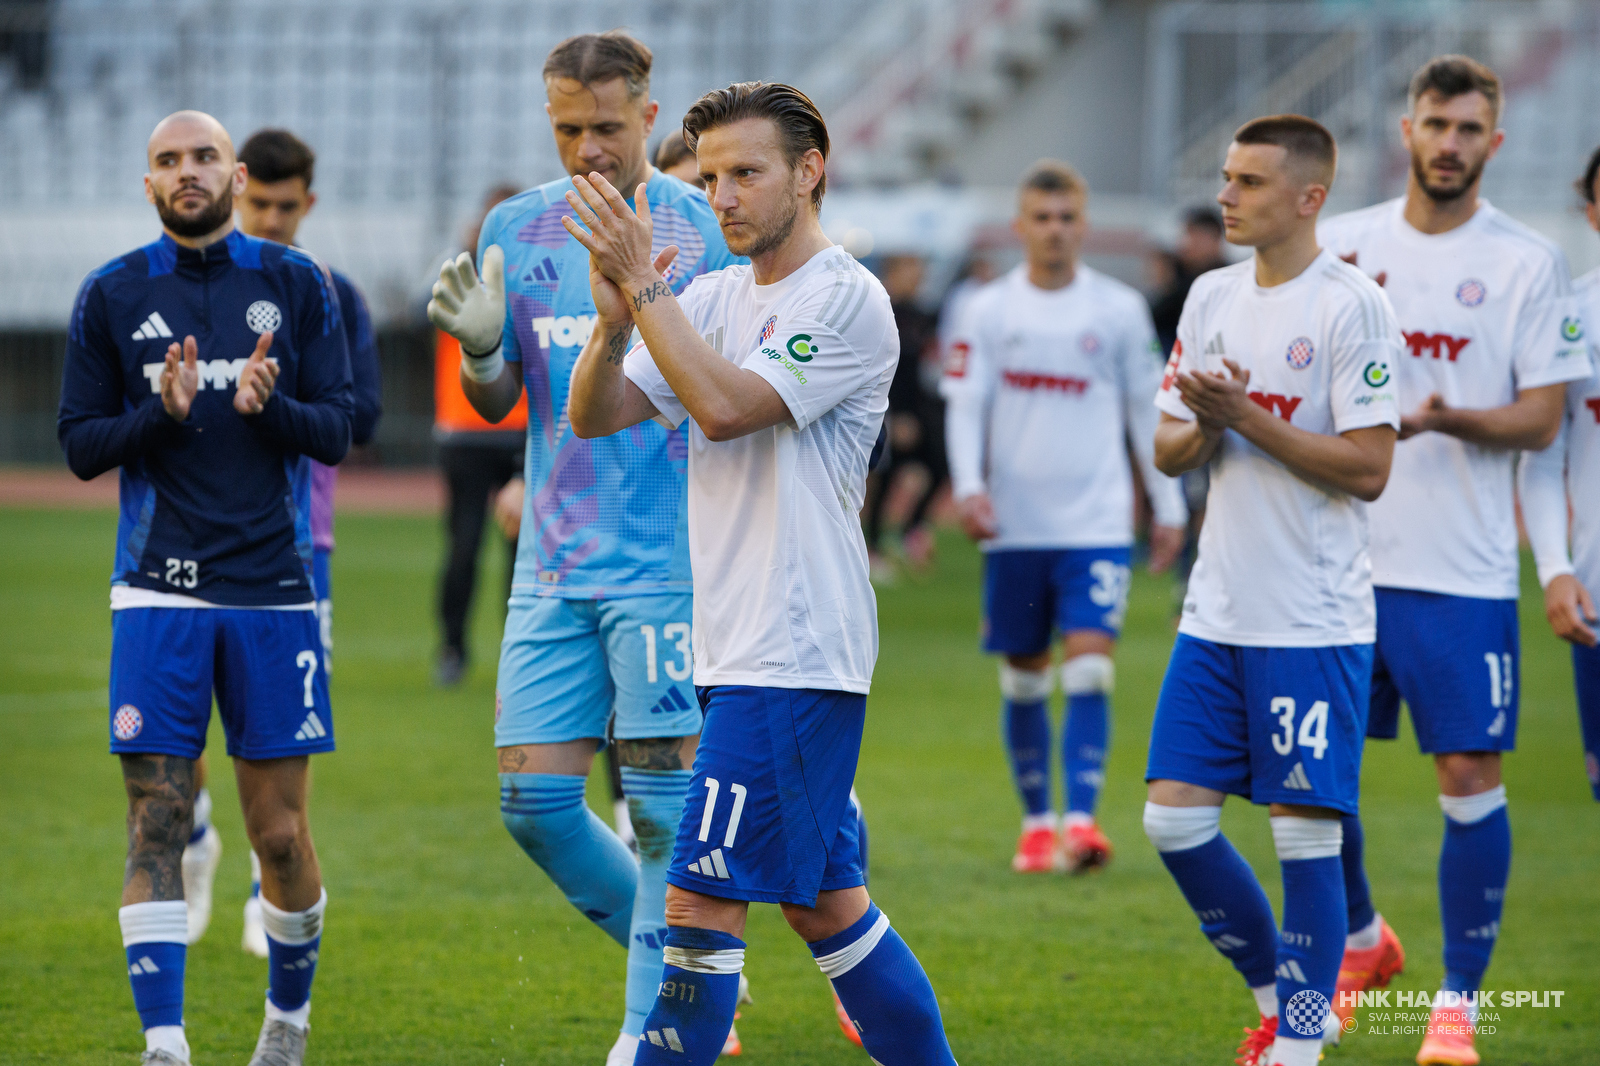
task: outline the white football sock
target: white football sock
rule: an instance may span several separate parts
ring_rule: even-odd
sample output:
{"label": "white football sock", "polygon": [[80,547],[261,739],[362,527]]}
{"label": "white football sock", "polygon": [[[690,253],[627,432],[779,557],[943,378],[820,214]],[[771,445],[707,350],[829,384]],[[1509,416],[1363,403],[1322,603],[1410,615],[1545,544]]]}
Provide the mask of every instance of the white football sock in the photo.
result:
{"label": "white football sock", "polygon": [[1275,983],[1251,988],[1250,990],[1255,999],[1259,1011],[1262,1016],[1268,1018],[1276,1018],[1278,1011],[1278,1002]]}
{"label": "white football sock", "polygon": [[1280,1035],[1275,1040],[1269,1061],[1274,1066],[1316,1066],[1322,1054],[1322,1042],[1320,1038],[1300,1039],[1291,1039]]}
{"label": "white football sock", "polygon": [[1025,815],[1022,820],[1022,832],[1029,832],[1041,828],[1055,830],[1059,824],[1058,815],[1054,812],[1046,812],[1036,815]]}
{"label": "white football sock", "polygon": [[185,1030],[181,1024],[174,1026],[157,1026],[144,1030],[148,1051],[166,1051],[187,1064],[190,1060],[190,1049],[186,1039]]}
{"label": "white football sock", "polygon": [[1382,922],[1381,915],[1375,915],[1374,919],[1365,927],[1358,931],[1352,931],[1347,937],[1346,950],[1369,950],[1378,946],[1381,942]]}

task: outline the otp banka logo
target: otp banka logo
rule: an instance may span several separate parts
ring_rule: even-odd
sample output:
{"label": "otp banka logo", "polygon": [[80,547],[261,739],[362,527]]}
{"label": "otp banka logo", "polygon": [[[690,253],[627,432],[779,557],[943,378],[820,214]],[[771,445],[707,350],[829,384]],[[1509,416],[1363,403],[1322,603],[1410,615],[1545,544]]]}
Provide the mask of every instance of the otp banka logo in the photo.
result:
{"label": "otp banka logo", "polygon": [[537,316],[531,320],[532,327],[537,334],[540,346],[548,351],[552,347],[583,347],[590,338],[597,319],[594,315]]}

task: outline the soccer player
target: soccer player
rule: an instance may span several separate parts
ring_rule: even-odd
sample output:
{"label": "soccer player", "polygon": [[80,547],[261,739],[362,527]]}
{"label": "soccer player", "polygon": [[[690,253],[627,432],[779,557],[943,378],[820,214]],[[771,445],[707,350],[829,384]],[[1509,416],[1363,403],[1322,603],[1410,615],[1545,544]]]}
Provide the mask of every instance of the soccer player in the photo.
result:
{"label": "soccer player", "polygon": [[[1422,751],[1433,756],[1444,818],[1439,877],[1445,972],[1441,992],[1471,997],[1477,991],[1497,937],[1511,858],[1511,836],[1500,754],[1516,745],[1520,667],[1517,612],[1519,571],[1513,485],[1517,450],[1549,446],[1559,427],[1566,383],[1589,375],[1586,345],[1564,333],[1571,287],[1565,258],[1553,244],[1479,199],[1481,175],[1502,141],[1500,82],[1488,68],[1465,56],[1442,56],[1426,62],[1410,82],[1410,109],[1400,128],[1412,162],[1405,196],[1325,223],[1320,240],[1383,284],[1403,330],[1407,352],[1393,369],[1404,416],[1390,490],[1371,510],[1373,580],[1377,590],[1377,643],[1367,736],[1394,739],[1404,698]],[[1374,910],[1362,861],[1363,830],[1353,810],[1345,820],[1344,853],[1351,939],[1341,975],[1341,993],[1385,984],[1405,961],[1399,940]],[[1468,1009],[1439,1004],[1417,1060],[1424,1063],[1476,1064]]]}
{"label": "soccer player", "polygon": [[[286,129],[264,129],[250,136],[238,154],[247,171],[246,188],[238,203],[240,229],[249,236],[293,246],[299,226],[317,202],[311,188],[316,159],[312,149]],[[351,424],[351,445],[370,442],[382,411],[379,356],[368,307],[362,294],[343,274],[330,270],[340,309],[351,366],[353,413]],[[313,576],[324,656],[324,671],[331,674],[332,628],[331,556],[334,550],[333,514],[337,469],[311,459],[311,496],[310,517],[313,541]],[[250,897],[244,906],[243,949],[264,958],[268,949],[261,918],[259,857],[251,851],[252,884]]]}
{"label": "soccer player", "polygon": [[[1299,115],[1257,118],[1239,128],[1226,154],[1220,203],[1228,242],[1254,248],[1253,258],[1203,275],[1193,284],[1157,400],[1156,464],[1170,476],[1209,464],[1207,518],[1152,727],[1144,826],[1209,939],[1246,979],[1262,1016],[1238,1050],[1242,1066],[1312,1066],[1319,1058],[1346,934],[1340,815],[1356,811],[1363,727],[1373,657],[1374,613],[1364,506],[1384,491],[1400,418],[1391,374],[1402,350],[1397,322],[1380,289],[1365,275],[1318,246],[1315,226],[1336,171],[1336,145],[1325,127]],[[1230,792],[1267,806],[1284,884],[1281,937],[1261,884],[1219,829],[1222,803]]]}
{"label": "soccer player", "polygon": [[745,82],[706,94],[690,109],[683,126],[730,250],[752,261],[699,277],[679,298],[671,284],[673,248],[660,249],[662,222],[639,189],[631,206],[603,173],[575,178],[566,227],[590,253],[597,323],[574,371],[569,411],[576,433],[625,441],[653,418],[688,428],[690,548],[695,585],[694,678],[706,716],[669,872],[665,965],[636,1061],[646,1064],[708,1064],[715,1059],[735,1006],[746,944],[741,940],[750,901],[777,902],[832,982],[872,1059],[888,1066],[953,1063],[933,991],[916,958],[867,895],[849,800],[877,647],[876,609],[859,520],[868,462],[885,410],[899,345],[887,294],[870,274],[824,235],[817,214],[824,190],[827,131],[811,100],[788,85]]}
{"label": "soccer player", "polygon": [[[1547,450],[1524,453],[1518,472],[1523,517],[1539,572],[1539,586],[1544,587],[1544,614],[1556,636],[1573,644],[1573,678],[1578,690],[1578,721],[1584,747],[1584,768],[1596,800],[1600,800],[1600,645],[1594,632],[1599,621],[1590,589],[1600,589],[1600,517],[1594,485],[1600,482],[1600,378],[1594,376],[1566,387],[1566,411],[1559,434]],[[1599,268],[1573,282],[1579,312],[1568,331],[1585,337],[1600,319],[1600,272]],[[1596,149],[1578,182],[1592,229],[1600,230],[1600,208],[1595,201],[1595,185],[1600,179],[1600,149]],[[1566,549],[1569,514],[1571,518],[1571,556]]]}
{"label": "soccer player", "polygon": [[[1133,484],[1127,445],[1131,439],[1153,504],[1151,570],[1167,568],[1183,546],[1187,512],[1178,484],[1154,466],[1153,439],[1159,413],[1150,404],[1161,383],[1163,361],[1145,300],[1136,290],[1079,262],[1087,227],[1088,186],[1075,169],[1054,160],[1040,160],[1021,178],[1014,229],[1023,242],[1025,262],[975,296],[957,325],[943,380],[954,493],[963,528],[985,550],[983,648],[999,655],[1003,734],[1024,811],[1013,869],[1020,872],[1083,871],[1106,864],[1113,850],[1093,818],[1104,777],[1115,644],[1126,608],[1132,538]],[[1054,632],[1062,636],[1061,682],[1065,695],[1062,747],[1067,813],[1063,831],[1054,807],[1049,702],[1054,686],[1050,646]]]}
{"label": "soccer player", "polygon": [[694,153],[690,151],[683,138],[681,131],[674,130],[669,132],[658,145],[654,162],[657,169],[701,189],[705,187],[704,181],[700,178]]}
{"label": "soccer player", "polygon": [[[502,817],[512,836],[585,916],[628,950],[626,1016],[607,1066],[630,1063],[661,972],[665,879],[673,834],[683,809],[702,718],[691,684],[691,587],[685,504],[686,434],[651,423],[618,437],[592,441],[574,436],[566,416],[571,368],[596,325],[588,251],[562,227],[571,178],[538,186],[495,207],[480,236],[481,285],[469,254],[445,266],[428,312],[436,325],[461,341],[463,390],[483,418],[496,423],[527,393],[528,431],[523,518],[497,685],[496,725]],[[659,106],[649,98],[650,50],[623,32],[569,38],[550,52],[543,69],[556,145],[569,174],[603,173],[629,191],[644,184],[660,245],[681,249],[668,280],[680,292],[695,276],[734,262],[702,192],[651,169],[645,149]],[[584,785],[594,756],[611,722],[639,858],[584,803]]]}
{"label": "soccer player", "polygon": [[[1593,487],[1600,483],[1600,377],[1569,384],[1562,426],[1555,443],[1543,451],[1524,453],[1519,464],[1519,487],[1523,514],[1543,590],[1547,618],[1555,634],[1571,643],[1585,770],[1596,800],[1600,802],[1600,647],[1597,643],[1597,613],[1590,589],[1600,588],[1600,496]],[[1588,338],[1593,353],[1592,329],[1600,319],[1600,272],[1599,268],[1574,281],[1578,315],[1567,331]],[[1600,231],[1600,208],[1597,204],[1597,182],[1600,178],[1600,149],[1595,150],[1576,186],[1585,200],[1589,225]],[[1569,514],[1573,553],[1568,552]]]}
{"label": "soccer player", "polygon": [[261,857],[261,905],[269,952],[266,1016],[250,1066],[298,1066],[302,1062],[326,898],[307,817],[308,754],[333,750],[333,727],[311,572],[310,459],[332,466],[344,456],[350,438],[351,378],[338,297],[326,268],[302,251],[245,236],[234,229],[233,202],[245,189],[246,173],[225,130],[210,115],[184,110],[164,119],[150,136],[145,191],[163,223],[162,237],[99,268],[84,282],[72,313],[58,431],[71,470],[84,480],[121,466],[121,514],[112,582],[111,750],[120,756],[129,804],[129,848],[119,916],[134,999],[147,1040],[143,1063],[173,1066],[190,1061],[182,1018],[187,924],[180,867],[196,801],[195,762],[202,753],[215,692],[235,770],[250,844]]}

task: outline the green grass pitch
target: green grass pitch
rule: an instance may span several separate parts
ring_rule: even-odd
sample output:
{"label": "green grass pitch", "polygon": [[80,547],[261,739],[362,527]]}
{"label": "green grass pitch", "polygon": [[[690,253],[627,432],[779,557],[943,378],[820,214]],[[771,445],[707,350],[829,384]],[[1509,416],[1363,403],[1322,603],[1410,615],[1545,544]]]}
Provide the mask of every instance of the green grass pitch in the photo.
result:
{"label": "green grass pitch", "polygon": [[[961,1063],[1230,1063],[1241,1026],[1253,1021],[1252,1001],[1231,968],[1208,946],[1140,828],[1144,742],[1172,634],[1168,582],[1138,576],[1118,664],[1113,748],[1101,820],[1119,851],[1107,872],[1084,878],[1014,876],[1008,865],[1019,815],[998,741],[995,667],[976,651],[978,556],[948,535],[937,576],[880,593],[882,643],[858,785],[872,830],[872,892],[923,961],[938,991],[952,1043]],[[575,913],[509,839],[499,820],[491,728],[499,607],[482,596],[473,629],[477,660],[464,687],[443,693],[430,686],[437,520],[346,515],[339,524],[333,689],[339,753],[317,759],[312,821],[331,899],[310,1041],[310,1063],[600,1064],[622,1013],[623,953]],[[125,976],[116,917],[124,846],[124,802],[115,760],[106,754],[107,592],[114,513],[0,510],[0,869],[0,1063],[133,1064],[142,1044]],[[1489,988],[1565,991],[1560,1009],[1505,1008],[1479,1044],[1488,1065],[1596,1062],[1600,1052],[1600,814],[1583,777],[1567,654],[1547,630],[1532,582],[1522,604],[1526,655],[1519,752],[1507,764],[1516,845],[1511,887]],[[1411,960],[1396,989],[1435,989],[1441,973],[1434,866],[1442,825],[1431,768],[1407,732],[1399,742],[1368,746],[1363,801],[1376,902],[1404,939]],[[261,1020],[265,964],[239,951],[240,909],[248,890],[247,848],[226,760],[213,758],[212,784],[225,850],[211,932],[189,953],[187,1019],[196,1064],[245,1063]],[[867,1062],[836,1030],[825,981],[774,907],[755,907],[750,921],[748,967],[755,998],[740,1023],[748,1065]],[[1232,799],[1224,825],[1278,902],[1278,878],[1265,813]],[[1420,1038],[1364,1028],[1327,1056],[1326,1064],[1410,1063]],[[589,796],[604,811],[603,781],[594,778]]]}

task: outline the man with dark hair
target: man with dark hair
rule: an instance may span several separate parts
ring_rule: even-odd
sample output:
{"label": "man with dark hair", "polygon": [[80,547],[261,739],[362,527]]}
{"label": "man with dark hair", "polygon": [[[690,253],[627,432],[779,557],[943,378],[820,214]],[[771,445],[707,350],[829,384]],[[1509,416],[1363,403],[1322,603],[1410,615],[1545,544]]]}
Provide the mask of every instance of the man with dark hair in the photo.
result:
{"label": "man with dark hair", "polygon": [[[632,1063],[661,972],[667,863],[685,799],[702,718],[691,684],[691,582],[684,498],[688,441],[683,430],[647,423],[620,437],[593,441],[574,436],[565,416],[572,367],[596,325],[588,252],[560,223],[574,181],[563,178],[510,198],[489,212],[479,238],[482,284],[469,253],[445,265],[428,309],[431,320],[461,344],[460,385],[474,408],[488,423],[498,423],[527,394],[528,426],[523,513],[497,687],[496,728],[502,819],[514,839],[582,914],[628,950],[626,1014],[607,1066]],[[650,167],[646,146],[659,106],[649,98],[650,50],[623,32],[569,38],[552,51],[544,66],[548,113],[562,162],[570,175],[597,174],[647,199],[659,248],[680,249],[664,283],[679,292],[696,276],[734,263],[703,193]],[[638,846],[638,859],[585,804],[584,787],[595,753],[609,735],[619,750],[622,784]],[[730,1018],[716,1038],[738,1049]]]}
{"label": "man with dark hair", "polygon": [[[311,187],[316,159],[312,150],[286,129],[265,129],[253,134],[239,151],[239,160],[248,170],[244,193],[238,203],[240,229],[249,236],[293,246],[299,226],[317,201]],[[338,298],[351,366],[353,413],[351,421],[351,444],[358,445],[370,442],[382,411],[378,352],[369,312],[363,296],[345,276],[330,270]],[[310,518],[313,551],[312,570],[324,656],[324,671],[331,671],[332,629],[331,556],[334,549],[333,510],[337,468],[310,459]],[[242,948],[262,958],[269,954],[261,917],[259,856],[251,850],[251,892],[244,909]],[[216,832],[200,819],[202,804],[197,802],[195,836],[185,854],[186,870],[201,863],[191,859],[191,851],[203,858],[207,835]],[[197,763],[197,775],[203,786],[206,762],[203,755]],[[191,922],[191,942],[199,939],[199,933]],[[209,902],[210,883],[205,884],[203,896]],[[203,806],[209,814],[209,796]]]}
{"label": "man with dark hair", "polygon": [[[1547,619],[1556,635],[1570,642],[1586,773],[1596,800],[1600,802],[1600,641],[1596,631],[1597,613],[1591,590],[1600,590],[1600,477],[1600,375],[1568,385],[1562,428],[1554,444],[1541,452],[1524,452],[1519,467],[1520,501],[1543,592]],[[1600,268],[1573,282],[1579,317],[1575,330],[1589,334],[1591,354],[1595,349],[1593,329],[1600,320]],[[1595,150],[1577,184],[1591,228],[1600,232],[1600,213],[1596,185],[1600,178],[1600,149]],[[1569,513],[1571,550],[1568,554]]]}
{"label": "man with dark hair", "polygon": [[[1219,196],[1229,242],[1255,249],[1252,259],[1203,275],[1191,290],[1157,401],[1156,463],[1169,476],[1210,465],[1207,518],[1152,727],[1144,827],[1208,937],[1246,980],[1262,1018],[1237,1050],[1240,1066],[1315,1066],[1326,1034],[1346,930],[1340,815],[1356,811],[1365,702],[1370,684],[1374,619],[1364,507],[1384,490],[1400,417],[1389,370],[1401,355],[1399,330],[1381,290],[1359,271],[1318,247],[1315,224],[1333,177],[1334,141],[1323,127],[1300,116],[1277,116],[1244,125],[1228,149]],[[1282,934],[1255,874],[1220,831],[1221,806],[1229,793],[1268,807],[1283,883]]]}
{"label": "man with dark hair", "polygon": [[1164,354],[1169,354],[1176,338],[1177,326],[1185,299],[1195,279],[1204,273],[1227,265],[1228,261],[1223,252],[1224,235],[1221,215],[1212,206],[1195,206],[1185,212],[1179,240],[1174,253],[1177,267],[1171,284],[1154,299],[1151,306],[1151,316]]}
{"label": "man with dark hair", "polygon": [[788,85],[745,83],[709,93],[691,108],[683,124],[730,250],[752,260],[696,279],[680,297],[671,282],[674,247],[662,248],[662,220],[638,188],[633,207],[601,174],[575,178],[563,226],[589,251],[597,322],[573,372],[568,411],[576,433],[625,441],[654,419],[687,429],[689,546],[695,578],[694,679],[706,717],[669,870],[665,964],[637,1062],[697,1066],[714,1061],[734,1010],[744,959],[743,933],[750,901],[777,902],[833,984],[872,1059],[888,1066],[954,1066],[935,996],[918,961],[867,895],[850,795],[877,646],[876,611],[858,514],[868,462],[885,412],[899,344],[887,295],[871,274],[825,237],[817,217],[829,137],[810,99]]}
{"label": "man with dark hair", "polygon": [[[234,229],[233,207],[248,178],[225,130],[212,116],[185,110],[165,118],[150,136],[145,192],[163,222],[160,240],[110,262],[86,278],[74,307],[63,380],[58,432],[71,469],[84,480],[121,466],[121,510],[112,587],[111,750],[120,756],[128,800],[128,854],[119,915],[129,978],[147,1042],[146,1066],[187,1066],[183,1010],[188,921],[180,859],[193,827],[196,761],[203,750],[215,695],[235,768],[248,837],[261,859],[261,903],[269,953],[266,1016],[250,1066],[301,1066],[326,899],[308,819],[309,755],[334,749],[333,727],[311,575],[310,459],[336,465],[348,447],[352,406],[349,362],[339,304],[325,266],[302,251],[246,236]],[[207,339],[203,360],[195,334]]]}
{"label": "man with dark hair", "polygon": [[[1154,468],[1152,439],[1159,416],[1150,403],[1161,380],[1163,361],[1144,300],[1134,289],[1081,263],[1081,250],[1089,229],[1087,184],[1072,168],[1049,160],[1035,164],[1021,180],[1013,229],[1023,243],[1025,262],[973,298],[957,328],[941,389],[949,403],[947,426],[955,498],[963,528],[984,549],[982,648],[1000,656],[1001,730],[1024,811],[1012,868],[1019,873],[1084,872],[1109,863],[1113,848],[1095,820],[1108,751],[1115,648],[1127,606],[1133,541],[1134,477],[1128,454],[1131,441],[1153,509],[1150,568],[1157,573],[1169,566],[1183,545],[1186,509],[1177,483]],[[1055,804],[1049,704],[1058,675],[1065,698],[1060,752],[1064,776],[1064,822]],[[1052,670],[1052,646],[1059,633],[1062,665]]]}
{"label": "man with dark hair", "polygon": [[668,132],[657,147],[654,164],[657,169],[703,190],[706,183],[700,178],[695,155],[685,143],[681,129],[676,129]]}
{"label": "man with dark hair", "polygon": [[[1412,163],[1403,197],[1327,221],[1319,233],[1324,246],[1377,278],[1395,307],[1408,350],[1393,371],[1404,414],[1389,492],[1370,508],[1373,580],[1377,588],[1377,640],[1367,737],[1391,739],[1398,735],[1400,701],[1405,700],[1421,751],[1433,757],[1444,820],[1439,876],[1445,976],[1418,1062],[1473,1064],[1472,1005],[1497,938],[1511,859],[1511,832],[1501,771],[1502,753],[1515,748],[1521,675],[1517,607],[1519,570],[1513,475],[1518,451],[1544,449],[1558,433],[1567,383],[1589,375],[1589,361],[1572,301],[1567,261],[1556,245],[1479,198],[1482,173],[1505,136],[1496,126],[1502,94],[1492,71],[1466,56],[1442,56],[1427,62],[1412,80],[1411,110],[1399,123]],[[1385,984],[1405,963],[1399,939],[1374,909],[1363,863],[1361,821],[1350,811],[1343,835],[1350,931],[1336,1010],[1353,1014],[1353,992]]]}

